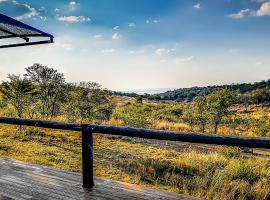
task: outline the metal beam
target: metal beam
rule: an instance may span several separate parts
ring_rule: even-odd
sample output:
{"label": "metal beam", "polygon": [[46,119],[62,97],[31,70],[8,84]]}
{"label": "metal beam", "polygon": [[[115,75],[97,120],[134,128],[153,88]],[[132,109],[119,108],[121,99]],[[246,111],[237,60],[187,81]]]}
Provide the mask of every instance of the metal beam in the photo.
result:
{"label": "metal beam", "polygon": [[13,36],[13,37],[17,37],[21,38],[27,42],[29,42],[29,38],[25,36],[21,36],[17,34],[10,31],[4,29],[0,27],[0,31],[7,33]]}
{"label": "metal beam", "polygon": [[25,46],[29,46],[42,44],[46,44],[53,43],[53,41],[51,40],[47,40],[43,41],[30,42],[22,43],[14,44],[4,45],[0,46],[0,49],[3,48],[20,47]]}

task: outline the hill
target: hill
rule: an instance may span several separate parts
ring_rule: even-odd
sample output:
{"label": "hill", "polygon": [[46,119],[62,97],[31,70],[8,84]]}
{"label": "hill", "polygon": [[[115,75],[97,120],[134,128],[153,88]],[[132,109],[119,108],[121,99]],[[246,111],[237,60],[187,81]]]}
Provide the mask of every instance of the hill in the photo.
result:
{"label": "hill", "polygon": [[149,99],[162,100],[166,100],[185,101],[190,101],[194,98],[198,96],[202,96],[207,95],[218,89],[229,89],[235,91],[239,91],[239,93],[243,94],[248,93],[257,89],[259,89],[270,88],[270,78],[269,80],[252,83],[231,84],[229,85],[217,85],[204,87],[200,87],[182,88],[165,92],[164,93],[156,94],[152,95],[146,94],[143,96]]}

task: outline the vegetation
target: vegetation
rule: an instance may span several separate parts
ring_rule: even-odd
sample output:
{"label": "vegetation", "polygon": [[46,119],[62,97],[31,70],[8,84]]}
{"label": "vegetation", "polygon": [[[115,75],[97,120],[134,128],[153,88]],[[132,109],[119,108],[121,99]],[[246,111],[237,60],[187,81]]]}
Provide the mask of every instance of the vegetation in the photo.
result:
{"label": "vegetation", "polygon": [[[270,108],[267,103],[269,99],[269,89],[254,86],[255,90],[241,88],[247,92],[243,95],[238,89],[228,89],[220,88],[206,95],[196,96],[193,101],[170,104],[157,103],[158,96],[154,97],[154,102],[137,95],[133,98],[116,96],[96,83],[89,82],[73,83],[67,83],[63,74],[52,68],[38,64],[26,68],[26,75],[8,75],[8,81],[3,82],[0,87],[0,116],[8,116],[88,123],[104,124],[190,132],[205,132],[209,134],[220,134],[257,137],[270,137]],[[156,141],[123,137],[95,135],[94,141],[95,175],[102,177],[160,188],[199,197],[205,199],[263,199],[269,191],[270,185],[270,152],[262,150],[254,150],[257,155],[248,155],[235,148],[221,147],[206,145]],[[11,158],[77,172],[81,171],[81,137],[79,133],[23,127],[19,129],[15,126],[0,125],[0,157]],[[253,88],[252,84],[247,88]]]}
{"label": "vegetation", "polygon": [[[199,87],[184,88],[178,89],[172,91],[168,91],[164,93],[152,95],[146,95],[145,97],[151,100],[164,100],[185,101],[190,101],[199,96],[204,96],[208,95],[217,90],[223,89],[227,89],[233,91],[237,91],[241,94],[249,94],[253,96],[254,95],[255,98],[259,98],[264,102],[268,102],[269,104],[269,96],[270,80],[266,80],[268,81],[264,81],[253,83],[234,84],[228,85],[215,86]],[[266,95],[261,95],[261,94],[256,97],[256,92],[260,93],[264,93]],[[251,94],[249,93],[256,91],[255,93]],[[257,103],[261,103],[259,100]],[[265,96],[262,98],[260,97]]]}

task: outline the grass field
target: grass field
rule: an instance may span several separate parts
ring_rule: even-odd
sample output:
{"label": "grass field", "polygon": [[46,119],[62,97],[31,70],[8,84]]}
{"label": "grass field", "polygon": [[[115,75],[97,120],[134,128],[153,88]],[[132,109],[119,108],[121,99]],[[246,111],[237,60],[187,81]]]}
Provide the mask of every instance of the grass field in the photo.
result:
{"label": "grass field", "polygon": [[[269,190],[270,186],[270,159],[266,157],[248,157],[241,155],[233,148],[218,147],[213,150],[203,150],[195,146],[191,146],[188,144],[170,143],[137,139],[110,136],[94,135],[94,163],[96,176],[115,180],[161,188],[167,190],[191,195],[207,199],[263,199]],[[57,131],[41,129],[31,129],[25,128],[19,132],[17,126],[11,126],[1,125],[0,130],[0,157],[10,158],[31,163],[46,165],[53,167],[77,172],[81,172],[81,142],[80,133],[75,132]]]}

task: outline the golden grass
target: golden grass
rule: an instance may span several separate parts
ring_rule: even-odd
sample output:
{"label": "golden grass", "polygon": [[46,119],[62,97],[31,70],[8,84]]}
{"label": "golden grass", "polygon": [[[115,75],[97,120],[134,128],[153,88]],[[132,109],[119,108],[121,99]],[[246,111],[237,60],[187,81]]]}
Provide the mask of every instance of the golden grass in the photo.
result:
{"label": "golden grass", "polygon": [[160,120],[158,121],[154,121],[153,125],[152,125],[154,129],[163,130],[180,131],[189,131],[190,129],[188,125],[183,123],[177,123],[165,121]]}
{"label": "golden grass", "polygon": [[[96,176],[131,183],[141,184],[208,199],[263,199],[270,187],[270,160],[266,158],[252,157],[254,158],[245,158],[234,154],[232,149],[229,153],[225,153],[225,149],[210,153],[199,153],[192,150],[187,150],[184,152],[168,149],[164,149],[164,145],[154,146],[134,143],[133,139],[110,136],[94,135],[94,164]],[[45,165],[53,167],[77,172],[81,172],[81,140],[80,133],[74,132],[48,130],[33,128],[29,129],[24,128],[23,132],[17,131],[18,127],[14,126],[6,126],[2,125],[0,128],[0,157],[10,158],[27,162]]]}

